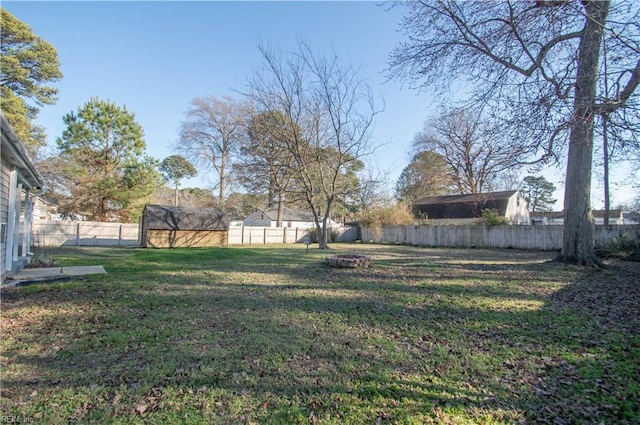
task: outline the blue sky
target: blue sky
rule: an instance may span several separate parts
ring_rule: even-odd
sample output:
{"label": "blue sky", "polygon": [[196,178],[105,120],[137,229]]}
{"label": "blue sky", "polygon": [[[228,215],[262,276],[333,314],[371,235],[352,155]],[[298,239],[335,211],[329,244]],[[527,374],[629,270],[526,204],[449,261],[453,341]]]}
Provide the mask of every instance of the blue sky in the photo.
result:
{"label": "blue sky", "polygon": [[[160,160],[174,153],[171,148],[178,140],[178,129],[191,99],[198,96],[236,96],[250,73],[260,62],[257,46],[261,41],[286,48],[293,47],[298,39],[307,42],[316,51],[329,54],[333,49],[344,59],[361,66],[364,75],[385,105],[385,110],[377,119],[374,133],[375,143],[382,145],[370,162],[389,172],[389,184],[391,188],[409,161],[412,140],[439,101],[426,93],[417,93],[395,81],[387,81],[384,72],[389,53],[402,38],[398,31],[402,10],[367,1],[337,2],[87,2],[20,2],[4,1],[2,6],[33,28],[34,32],[54,45],[58,51],[64,77],[56,86],[59,90],[59,99],[56,105],[42,107],[38,120],[47,130],[49,144],[53,146],[64,129],[62,117],[94,97],[109,99],[133,112],[145,131],[148,154]],[[547,177],[560,188],[556,196],[562,202],[562,177],[560,172],[546,172]],[[615,203],[633,197],[633,191],[613,188]],[[207,186],[206,180],[201,177],[185,183],[189,186]],[[593,208],[600,208],[596,194]]]}

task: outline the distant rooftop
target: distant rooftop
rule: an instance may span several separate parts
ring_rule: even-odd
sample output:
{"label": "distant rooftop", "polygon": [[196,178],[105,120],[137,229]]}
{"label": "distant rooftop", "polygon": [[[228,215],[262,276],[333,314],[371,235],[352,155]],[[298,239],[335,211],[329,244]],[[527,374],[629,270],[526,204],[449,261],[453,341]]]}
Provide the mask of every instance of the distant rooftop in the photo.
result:
{"label": "distant rooftop", "polygon": [[[282,220],[285,221],[311,222],[315,220],[313,214],[305,211],[294,210],[284,207]],[[273,221],[277,220],[278,209],[274,207],[269,207],[271,208],[257,209]]]}
{"label": "distant rooftop", "polygon": [[505,214],[508,205],[509,199],[515,195],[518,191],[506,191],[474,194],[452,195],[448,196],[426,197],[418,199],[413,202],[414,211],[418,214],[425,215],[431,219],[460,219],[481,217],[483,210],[492,209],[497,210],[499,214]]}

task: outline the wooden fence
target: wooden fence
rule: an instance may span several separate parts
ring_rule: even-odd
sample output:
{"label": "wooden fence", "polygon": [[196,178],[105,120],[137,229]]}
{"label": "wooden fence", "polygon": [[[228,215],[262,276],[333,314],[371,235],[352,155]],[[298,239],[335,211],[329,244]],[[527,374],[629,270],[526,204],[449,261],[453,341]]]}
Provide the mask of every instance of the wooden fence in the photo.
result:
{"label": "wooden fence", "polygon": [[[543,250],[558,250],[562,247],[563,225],[521,226],[512,225],[496,226],[474,225],[424,225],[420,226],[386,226],[381,232],[367,227],[360,229],[361,236],[357,227],[342,227],[332,229],[332,242],[352,242],[360,239],[364,242],[447,247],[509,248]],[[34,221],[32,231],[34,247],[57,246],[139,246],[138,232],[139,224],[123,223],[75,222],[57,221]],[[306,228],[285,228],[234,226],[229,228],[228,245],[282,244],[301,243],[313,240],[312,229]],[[640,243],[640,225],[615,225],[607,227],[598,225],[595,228],[595,246],[603,246],[609,241],[619,238],[627,238]]]}
{"label": "wooden fence", "polygon": [[[53,221],[34,221],[32,229],[33,247],[60,246],[139,246],[139,225],[134,223],[117,223]],[[285,244],[309,242],[313,241],[312,229],[306,228],[292,228],[282,227],[278,228],[264,227],[232,226],[229,230],[228,241],[229,245],[272,244]],[[332,241],[337,242],[352,242],[358,239],[358,227],[339,227],[332,230]]]}
{"label": "wooden fence", "polygon": [[[559,225],[528,226],[522,225],[505,225],[497,226],[475,225],[423,225],[421,226],[385,226],[380,232],[370,228],[362,228],[362,242],[368,242],[410,245],[447,247],[510,248],[540,250],[558,250],[562,248],[563,226]],[[603,246],[608,242],[617,238],[628,238],[640,244],[640,225],[619,225],[607,226],[596,225],[594,234],[596,246]]]}

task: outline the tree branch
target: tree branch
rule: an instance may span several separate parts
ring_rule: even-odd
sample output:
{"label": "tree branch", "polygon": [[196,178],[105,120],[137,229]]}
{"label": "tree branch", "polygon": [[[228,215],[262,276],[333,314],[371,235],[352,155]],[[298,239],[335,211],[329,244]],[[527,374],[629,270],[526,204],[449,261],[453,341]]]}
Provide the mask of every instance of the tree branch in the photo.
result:
{"label": "tree branch", "polygon": [[634,69],[627,70],[624,74],[630,73],[631,75],[622,91],[619,91],[616,99],[610,99],[595,105],[595,112],[600,115],[611,113],[620,108],[623,108],[640,83],[640,60],[639,58]]}

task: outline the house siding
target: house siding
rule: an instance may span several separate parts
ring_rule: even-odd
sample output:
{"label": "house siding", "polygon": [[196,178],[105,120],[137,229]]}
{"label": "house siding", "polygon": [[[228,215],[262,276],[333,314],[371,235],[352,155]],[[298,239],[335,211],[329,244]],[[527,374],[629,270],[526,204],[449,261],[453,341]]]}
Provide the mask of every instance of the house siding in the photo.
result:
{"label": "house siding", "polygon": [[510,222],[512,224],[519,225],[523,225],[530,224],[529,214],[528,210],[528,206],[526,201],[518,192],[513,196],[509,199],[506,213],[506,217]]}
{"label": "house siding", "polygon": [[[1,137],[0,160],[0,218],[2,238],[0,245],[2,267],[0,269],[2,282],[13,272],[19,271],[29,259],[30,231],[31,217],[27,215],[31,213],[31,197],[34,190],[42,187],[43,183],[42,177],[29,158],[24,146],[18,139],[8,120],[0,110]],[[21,238],[19,232],[20,220],[24,220],[26,229]]]}
{"label": "house siding", "polygon": [[0,271],[1,279],[4,280],[6,273],[6,269],[5,265],[6,261],[6,246],[7,234],[8,212],[9,182],[10,181],[9,174],[10,166],[3,157],[0,160],[0,236],[1,241],[0,242],[1,260]]}

